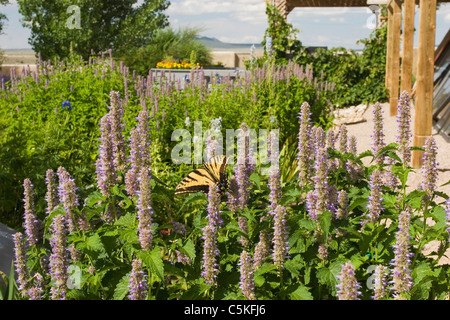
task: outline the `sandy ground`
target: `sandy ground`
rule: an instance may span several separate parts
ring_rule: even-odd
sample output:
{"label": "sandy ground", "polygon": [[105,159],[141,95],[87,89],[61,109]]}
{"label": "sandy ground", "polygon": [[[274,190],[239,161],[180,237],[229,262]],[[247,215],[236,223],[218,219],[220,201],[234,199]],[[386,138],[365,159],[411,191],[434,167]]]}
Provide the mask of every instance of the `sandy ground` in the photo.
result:
{"label": "sandy ground", "polygon": [[[442,133],[438,133],[434,127],[432,133],[438,148],[437,152],[438,172],[438,186],[437,190],[450,195],[450,185],[441,186],[450,180],[450,141]],[[373,132],[373,105],[369,105],[363,116],[366,121],[353,124],[347,124],[348,136],[354,135],[357,139],[357,144],[358,154],[366,150],[371,150],[371,136]],[[396,142],[397,128],[396,116],[390,116],[389,107],[388,103],[382,103],[383,111],[385,142],[387,144],[392,142]],[[417,189],[422,180],[421,169],[415,169],[414,172],[409,172],[407,192]],[[439,241],[434,241],[424,247],[424,253],[431,256],[431,253],[439,248]],[[438,263],[442,264],[450,264],[450,248]],[[411,113],[412,119],[411,126],[412,134],[414,134],[414,107]],[[362,160],[369,163],[370,156]],[[445,200],[438,196],[437,201],[441,202]]]}

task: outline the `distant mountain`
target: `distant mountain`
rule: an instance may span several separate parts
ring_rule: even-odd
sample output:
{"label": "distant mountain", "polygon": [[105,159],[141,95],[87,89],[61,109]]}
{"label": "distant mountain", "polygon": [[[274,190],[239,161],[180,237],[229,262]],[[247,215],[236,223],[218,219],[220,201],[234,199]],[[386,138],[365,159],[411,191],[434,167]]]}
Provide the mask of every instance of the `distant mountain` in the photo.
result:
{"label": "distant mountain", "polygon": [[208,48],[213,49],[231,50],[232,49],[244,49],[247,51],[249,51],[252,45],[255,45],[255,49],[258,50],[262,50],[263,48],[261,44],[259,43],[229,43],[223,42],[213,37],[208,37],[202,36],[204,37],[199,37],[195,39],[202,43]]}

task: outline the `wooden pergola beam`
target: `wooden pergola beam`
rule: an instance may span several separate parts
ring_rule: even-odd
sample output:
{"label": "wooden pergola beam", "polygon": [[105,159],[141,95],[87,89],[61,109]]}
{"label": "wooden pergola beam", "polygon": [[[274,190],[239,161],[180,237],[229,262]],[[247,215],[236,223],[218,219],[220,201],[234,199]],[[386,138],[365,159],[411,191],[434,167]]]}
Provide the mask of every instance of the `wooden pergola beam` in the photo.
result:
{"label": "wooden pergola beam", "polygon": [[[418,65],[416,85],[416,96],[413,145],[421,147],[425,145],[425,141],[432,133],[432,115],[433,93],[435,42],[436,14],[436,0],[420,0],[420,7],[419,35],[418,54]],[[419,168],[422,163],[422,151],[413,150],[412,165],[415,168]]]}
{"label": "wooden pergola beam", "polygon": [[401,0],[392,0],[388,3],[388,7],[391,17],[391,24],[388,20],[388,49],[386,58],[388,62],[387,77],[387,81],[390,100],[390,115],[392,116],[397,114],[397,106],[399,94],[400,66],[400,40],[402,17],[402,13]]}
{"label": "wooden pergola beam", "polygon": [[404,0],[404,10],[403,33],[402,60],[401,69],[401,91],[407,91],[411,97],[412,87],[412,81],[413,59],[414,30],[415,3],[415,0]]}

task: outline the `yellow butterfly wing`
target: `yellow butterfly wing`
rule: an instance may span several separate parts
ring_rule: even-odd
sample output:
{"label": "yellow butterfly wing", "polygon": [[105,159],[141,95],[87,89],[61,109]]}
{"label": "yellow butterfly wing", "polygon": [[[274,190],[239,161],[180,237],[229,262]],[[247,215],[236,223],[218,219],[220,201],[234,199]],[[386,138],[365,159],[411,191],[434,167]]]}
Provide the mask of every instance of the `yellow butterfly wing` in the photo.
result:
{"label": "yellow butterfly wing", "polygon": [[211,159],[206,163],[203,164],[203,168],[199,168],[194,170],[187,175],[178,185],[175,190],[175,195],[187,193],[191,193],[200,192],[209,193],[209,186],[215,183],[219,185],[220,192],[226,187],[226,169],[227,161],[225,156],[216,156]]}

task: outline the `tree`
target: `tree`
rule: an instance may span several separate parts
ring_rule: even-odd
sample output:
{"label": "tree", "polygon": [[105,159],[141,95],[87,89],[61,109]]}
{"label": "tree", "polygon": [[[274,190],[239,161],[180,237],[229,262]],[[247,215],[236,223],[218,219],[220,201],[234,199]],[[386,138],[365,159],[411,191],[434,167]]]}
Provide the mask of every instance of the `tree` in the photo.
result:
{"label": "tree", "polygon": [[71,50],[86,59],[90,54],[92,50],[97,53],[111,48],[118,57],[129,50],[149,44],[156,31],[167,26],[168,22],[167,16],[162,12],[169,6],[169,0],[145,0],[141,1],[135,0],[114,0],[102,1],[80,0],[76,1],[58,0],[18,0],[19,12],[23,15],[22,24],[31,29],[31,36],[29,42],[35,52],[39,52],[44,60],[56,57],[63,58],[68,56]]}
{"label": "tree", "polygon": [[[0,34],[2,34],[2,32],[4,24],[4,20],[8,20],[7,19],[6,15],[5,15],[1,13],[0,14]],[[8,0],[0,0],[0,5],[4,5],[8,4]]]}

